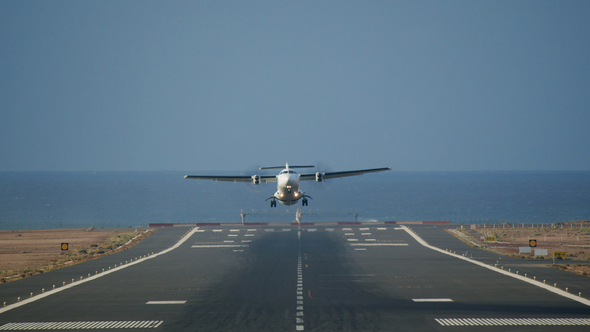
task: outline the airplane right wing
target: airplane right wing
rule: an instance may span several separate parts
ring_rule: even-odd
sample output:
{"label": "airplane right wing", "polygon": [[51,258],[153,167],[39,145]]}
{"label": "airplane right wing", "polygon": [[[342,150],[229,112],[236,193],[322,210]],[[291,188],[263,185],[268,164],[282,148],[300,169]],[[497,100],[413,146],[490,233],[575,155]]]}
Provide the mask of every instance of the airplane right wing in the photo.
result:
{"label": "airplane right wing", "polygon": [[316,173],[312,173],[300,174],[300,180],[314,180],[318,181],[318,176],[322,177],[319,181],[326,179],[337,178],[359,175],[359,176],[366,173],[378,172],[391,170],[390,166],[389,167],[381,168],[368,169],[348,171],[338,172],[330,172],[324,173],[320,172]]}

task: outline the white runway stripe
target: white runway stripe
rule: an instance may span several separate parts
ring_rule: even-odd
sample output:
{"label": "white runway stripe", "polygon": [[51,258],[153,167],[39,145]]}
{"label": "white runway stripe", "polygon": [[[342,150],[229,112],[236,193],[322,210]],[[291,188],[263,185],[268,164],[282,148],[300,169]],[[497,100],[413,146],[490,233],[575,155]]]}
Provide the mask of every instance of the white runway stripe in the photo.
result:
{"label": "white runway stripe", "polygon": [[84,321],[80,322],[26,322],[8,323],[0,326],[0,330],[46,330],[50,329],[69,330],[92,329],[102,329],[125,328],[156,328],[161,325],[164,321]]}
{"label": "white runway stripe", "polygon": [[449,298],[421,298],[417,299],[413,299],[414,302],[453,302],[453,300]]}
{"label": "white runway stripe", "polygon": [[184,300],[180,300],[182,301],[149,301],[145,304],[184,304],[188,301]]}
{"label": "white runway stripe", "polygon": [[542,326],[546,325],[555,326],[590,325],[590,318],[434,318],[441,326],[519,326]]}

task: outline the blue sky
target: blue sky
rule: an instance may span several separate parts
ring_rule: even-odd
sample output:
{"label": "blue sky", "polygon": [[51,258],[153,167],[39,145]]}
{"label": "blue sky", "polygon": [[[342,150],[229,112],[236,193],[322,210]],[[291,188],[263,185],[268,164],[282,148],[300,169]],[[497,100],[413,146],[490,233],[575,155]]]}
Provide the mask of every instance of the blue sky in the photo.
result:
{"label": "blue sky", "polygon": [[171,1],[1,1],[0,11],[0,171],[248,170],[267,165],[318,163],[333,170],[389,166],[398,171],[529,170],[590,170],[590,1]]}

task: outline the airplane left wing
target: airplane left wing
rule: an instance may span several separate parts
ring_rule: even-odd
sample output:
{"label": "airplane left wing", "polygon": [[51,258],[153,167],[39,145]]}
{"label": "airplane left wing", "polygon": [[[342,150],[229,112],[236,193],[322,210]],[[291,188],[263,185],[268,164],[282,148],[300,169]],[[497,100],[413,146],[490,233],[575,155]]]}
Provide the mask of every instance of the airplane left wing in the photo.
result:
{"label": "airplane left wing", "polygon": [[219,181],[238,182],[255,182],[254,176],[259,178],[259,182],[276,182],[277,180],[275,175],[265,175],[257,176],[258,175],[246,176],[223,176],[215,175],[211,176],[207,175],[185,175],[184,178],[189,179],[199,179]]}
{"label": "airplane left wing", "polygon": [[378,172],[391,170],[390,166],[389,167],[381,168],[368,169],[348,171],[338,172],[330,172],[324,173],[320,172],[316,173],[312,173],[300,174],[300,180],[317,180],[318,173],[321,178],[319,181],[326,179],[337,178],[359,175],[359,176],[366,173]]}

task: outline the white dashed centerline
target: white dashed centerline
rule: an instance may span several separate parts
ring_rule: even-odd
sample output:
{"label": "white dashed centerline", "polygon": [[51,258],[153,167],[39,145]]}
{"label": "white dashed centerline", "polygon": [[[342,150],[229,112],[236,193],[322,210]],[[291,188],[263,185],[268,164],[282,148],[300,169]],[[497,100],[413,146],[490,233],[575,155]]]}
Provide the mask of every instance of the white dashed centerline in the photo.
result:
{"label": "white dashed centerline", "polygon": [[303,306],[303,281],[302,268],[301,247],[301,243],[300,239],[301,235],[301,231],[298,231],[298,238],[299,246],[298,253],[297,276],[296,299],[296,312],[295,323],[296,331],[304,331],[304,322],[303,315],[304,317]]}

